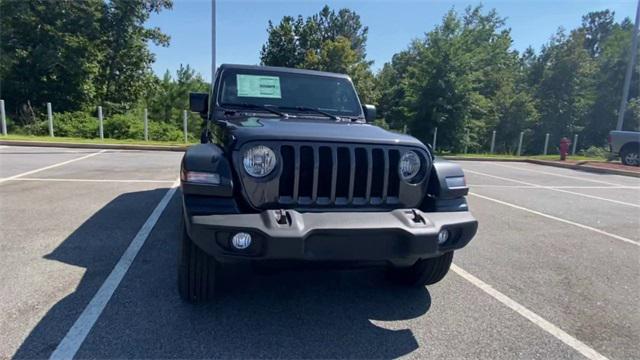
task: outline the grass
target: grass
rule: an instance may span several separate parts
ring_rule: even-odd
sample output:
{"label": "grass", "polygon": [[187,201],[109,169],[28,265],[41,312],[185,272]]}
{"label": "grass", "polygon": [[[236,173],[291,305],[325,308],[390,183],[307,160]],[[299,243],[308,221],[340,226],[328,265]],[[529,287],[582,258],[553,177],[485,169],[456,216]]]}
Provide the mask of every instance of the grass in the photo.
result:
{"label": "grass", "polygon": [[[464,154],[445,154],[438,154],[441,156],[450,157],[473,158],[478,158],[497,159],[495,160],[504,159],[525,159],[548,160],[559,160],[559,154],[545,155],[527,155],[519,156],[511,154],[490,154],[486,153],[470,154],[472,153]],[[566,160],[583,161],[605,161],[608,160],[604,157],[595,156],[573,155],[569,155]]]}
{"label": "grass", "polygon": [[111,139],[105,138],[104,140],[98,139],[75,138],[71,137],[56,137],[42,136],[20,135],[13,135],[1,136],[0,134],[0,140],[29,141],[53,143],[66,143],[87,144],[91,144],[138,145],[149,145],[172,146],[180,146],[191,145],[192,143],[185,144],[184,142],[170,141],[148,141],[132,139]]}

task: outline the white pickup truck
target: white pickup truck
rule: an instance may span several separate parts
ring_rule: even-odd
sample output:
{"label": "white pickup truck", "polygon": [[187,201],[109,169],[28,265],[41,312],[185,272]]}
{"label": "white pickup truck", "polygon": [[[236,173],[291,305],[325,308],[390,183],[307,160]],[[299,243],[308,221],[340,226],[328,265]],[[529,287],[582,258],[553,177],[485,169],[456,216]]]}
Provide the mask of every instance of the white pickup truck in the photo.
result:
{"label": "white pickup truck", "polygon": [[615,130],[610,132],[608,139],[610,150],[613,154],[620,157],[623,164],[631,166],[640,166],[640,132],[630,131],[617,131]]}

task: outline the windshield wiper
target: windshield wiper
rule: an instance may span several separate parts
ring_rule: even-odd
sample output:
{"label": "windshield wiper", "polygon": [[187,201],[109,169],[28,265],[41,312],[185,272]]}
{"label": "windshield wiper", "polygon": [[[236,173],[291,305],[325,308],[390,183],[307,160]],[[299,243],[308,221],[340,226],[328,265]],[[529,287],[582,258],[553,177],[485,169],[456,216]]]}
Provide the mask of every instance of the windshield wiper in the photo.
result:
{"label": "windshield wiper", "polygon": [[239,107],[249,109],[265,110],[266,111],[277,115],[281,117],[286,117],[290,116],[286,113],[273,109],[274,105],[263,105],[247,103],[229,103],[225,104],[221,104],[223,105]]}
{"label": "windshield wiper", "polygon": [[314,112],[328,117],[334,120],[341,120],[341,118],[337,116],[327,112],[321,110],[317,108],[308,107],[300,106],[287,107],[285,106],[280,106],[277,108],[282,109],[290,109],[299,111]]}

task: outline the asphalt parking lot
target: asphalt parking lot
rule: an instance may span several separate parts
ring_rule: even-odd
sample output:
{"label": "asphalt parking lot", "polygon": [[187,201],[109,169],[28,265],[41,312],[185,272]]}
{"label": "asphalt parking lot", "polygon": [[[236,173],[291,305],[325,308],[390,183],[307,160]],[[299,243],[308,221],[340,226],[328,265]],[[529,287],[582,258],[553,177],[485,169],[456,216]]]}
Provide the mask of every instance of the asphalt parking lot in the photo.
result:
{"label": "asphalt parking lot", "polygon": [[454,268],[442,282],[424,289],[403,289],[390,284],[380,269],[318,271],[312,270],[287,271],[244,278],[215,303],[195,306],[180,301],[175,287],[179,232],[180,198],[173,190],[182,154],[177,152],[74,149],[0,146],[0,354],[0,358],[44,358],[69,355],[83,358],[385,358],[404,356],[412,358],[590,358],[631,359],[640,355],[640,178],[595,174],[523,163],[461,162],[471,187],[470,206],[480,225],[477,237],[454,257]]}

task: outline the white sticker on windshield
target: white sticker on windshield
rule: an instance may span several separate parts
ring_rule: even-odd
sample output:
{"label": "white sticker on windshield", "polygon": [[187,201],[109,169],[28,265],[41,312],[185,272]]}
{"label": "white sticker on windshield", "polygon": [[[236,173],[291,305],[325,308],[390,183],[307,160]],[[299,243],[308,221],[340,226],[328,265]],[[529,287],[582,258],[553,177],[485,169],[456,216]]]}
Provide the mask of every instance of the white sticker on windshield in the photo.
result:
{"label": "white sticker on windshield", "polygon": [[237,74],[237,96],[240,97],[280,98],[281,98],[280,78],[276,76],[250,75],[241,74]]}

